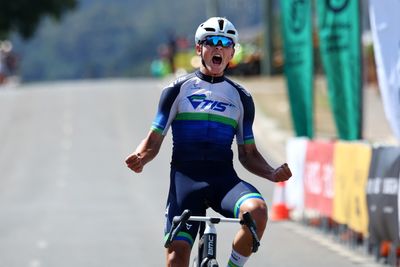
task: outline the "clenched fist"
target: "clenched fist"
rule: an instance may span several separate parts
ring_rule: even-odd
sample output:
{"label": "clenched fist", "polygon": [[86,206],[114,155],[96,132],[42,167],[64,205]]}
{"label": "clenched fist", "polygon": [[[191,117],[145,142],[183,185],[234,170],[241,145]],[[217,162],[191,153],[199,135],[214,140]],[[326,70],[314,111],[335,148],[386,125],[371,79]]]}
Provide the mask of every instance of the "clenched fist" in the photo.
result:
{"label": "clenched fist", "polygon": [[292,173],[287,163],[284,163],[279,167],[274,170],[273,175],[273,181],[276,182],[282,182],[288,180],[292,175]]}
{"label": "clenched fist", "polygon": [[144,166],[142,161],[142,157],[140,153],[133,153],[126,158],[125,163],[126,163],[128,168],[129,168],[135,172],[138,173],[142,172]]}

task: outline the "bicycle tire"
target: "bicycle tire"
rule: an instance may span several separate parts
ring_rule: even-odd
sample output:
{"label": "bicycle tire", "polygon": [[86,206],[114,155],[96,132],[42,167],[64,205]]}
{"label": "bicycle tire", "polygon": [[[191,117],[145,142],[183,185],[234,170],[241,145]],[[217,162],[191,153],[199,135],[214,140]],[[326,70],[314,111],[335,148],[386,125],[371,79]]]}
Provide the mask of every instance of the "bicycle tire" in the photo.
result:
{"label": "bicycle tire", "polygon": [[207,267],[218,267],[219,266],[217,260],[215,259],[211,259],[209,262],[208,260]]}

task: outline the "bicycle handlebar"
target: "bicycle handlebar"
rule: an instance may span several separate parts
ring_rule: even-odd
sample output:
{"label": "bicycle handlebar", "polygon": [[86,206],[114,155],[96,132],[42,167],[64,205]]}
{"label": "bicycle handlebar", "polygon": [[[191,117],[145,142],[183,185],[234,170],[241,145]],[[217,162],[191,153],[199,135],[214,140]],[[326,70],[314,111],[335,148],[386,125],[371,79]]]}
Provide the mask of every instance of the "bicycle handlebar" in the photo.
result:
{"label": "bicycle handlebar", "polygon": [[167,248],[172,242],[175,238],[179,232],[183,224],[184,224],[188,221],[197,221],[210,222],[213,224],[217,224],[221,222],[238,222],[242,225],[247,226],[251,234],[253,239],[253,243],[252,252],[256,253],[260,245],[260,241],[257,235],[256,230],[256,225],[250,213],[246,211],[243,215],[243,219],[230,218],[218,217],[191,216],[191,210],[185,210],[180,216],[175,216],[173,219],[171,228],[164,245]]}

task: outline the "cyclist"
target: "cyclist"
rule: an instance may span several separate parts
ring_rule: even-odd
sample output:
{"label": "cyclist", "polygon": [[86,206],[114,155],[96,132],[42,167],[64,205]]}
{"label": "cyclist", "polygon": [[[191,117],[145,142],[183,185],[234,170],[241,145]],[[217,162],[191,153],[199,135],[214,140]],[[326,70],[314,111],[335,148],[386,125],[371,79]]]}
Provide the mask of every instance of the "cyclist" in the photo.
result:
{"label": "cyclist", "polygon": [[[199,26],[195,35],[195,51],[201,58],[202,64],[199,70],[179,78],[163,90],[159,103],[158,111],[147,136],[127,158],[126,163],[129,168],[138,173],[142,171],[144,166],[157,155],[164,138],[170,126],[172,127],[173,147],[170,176],[170,186],[166,209],[166,220],[165,233],[168,233],[173,217],[181,214],[183,210],[190,209],[193,215],[204,216],[208,207],[227,217],[239,217],[248,210],[256,222],[258,236],[262,237],[267,221],[267,206],[257,189],[237,176],[233,166],[233,154],[231,146],[235,136],[238,147],[239,161],[250,172],[274,182],[285,181],[291,177],[291,172],[286,163],[275,169],[265,160],[256,147],[252,130],[255,113],[254,103],[251,96],[244,88],[227,78],[224,73],[235,52],[235,46],[238,41],[238,34],[233,24],[225,18],[213,16]],[[198,230],[199,223],[191,222],[178,235],[167,250],[167,266],[189,266],[190,252]],[[252,252],[252,236],[242,227],[234,238],[228,266],[243,266]]]}

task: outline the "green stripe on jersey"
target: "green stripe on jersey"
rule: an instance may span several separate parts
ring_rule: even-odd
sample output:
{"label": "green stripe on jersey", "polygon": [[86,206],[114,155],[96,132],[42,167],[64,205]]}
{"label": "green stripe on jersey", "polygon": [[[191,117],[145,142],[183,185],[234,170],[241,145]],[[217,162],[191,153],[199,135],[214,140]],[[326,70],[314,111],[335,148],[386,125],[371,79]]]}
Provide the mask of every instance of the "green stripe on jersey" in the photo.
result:
{"label": "green stripe on jersey", "polygon": [[175,119],[178,120],[200,120],[218,122],[224,124],[229,125],[236,129],[237,125],[237,122],[233,119],[218,115],[214,114],[204,113],[191,113],[189,112],[185,113],[178,113]]}
{"label": "green stripe on jersey", "polygon": [[244,144],[255,144],[255,142],[254,138],[246,140],[245,139]]}
{"label": "green stripe on jersey", "polygon": [[158,133],[162,135],[163,131],[162,129],[158,128],[155,126],[151,126],[151,130],[153,130],[153,131]]}

